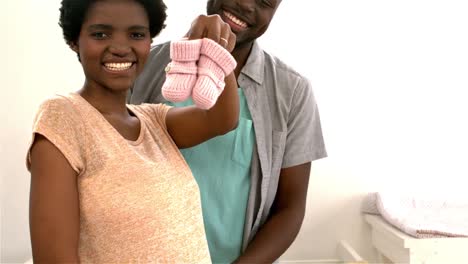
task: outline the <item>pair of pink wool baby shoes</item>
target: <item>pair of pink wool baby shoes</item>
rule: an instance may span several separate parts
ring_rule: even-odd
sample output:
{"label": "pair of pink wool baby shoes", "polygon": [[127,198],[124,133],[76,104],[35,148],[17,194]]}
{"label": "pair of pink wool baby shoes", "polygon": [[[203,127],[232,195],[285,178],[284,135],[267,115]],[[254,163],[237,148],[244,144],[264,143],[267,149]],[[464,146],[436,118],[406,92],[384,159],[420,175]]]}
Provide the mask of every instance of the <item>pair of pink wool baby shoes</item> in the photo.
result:
{"label": "pair of pink wool baby shoes", "polygon": [[227,50],[211,39],[203,38],[205,39],[172,41],[170,45],[170,57],[172,61],[166,68],[166,80],[162,87],[162,94],[164,98],[172,102],[181,102],[186,100],[191,96],[196,106],[203,109],[209,109],[215,104],[225,85],[224,80],[225,76],[231,73],[236,66],[236,61]]}

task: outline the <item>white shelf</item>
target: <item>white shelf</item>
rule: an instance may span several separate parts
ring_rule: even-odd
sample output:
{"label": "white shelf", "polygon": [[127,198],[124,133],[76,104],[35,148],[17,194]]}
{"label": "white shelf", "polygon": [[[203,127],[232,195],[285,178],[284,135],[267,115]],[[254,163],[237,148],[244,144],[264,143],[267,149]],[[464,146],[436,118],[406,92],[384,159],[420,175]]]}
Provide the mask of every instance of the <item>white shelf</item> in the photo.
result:
{"label": "white shelf", "polygon": [[413,237],[399,230],[385,221],[384,219],[377,215],[364,214],[365,220],[371,225],[372,231],[371,233],[373,246],[378,252],[379,256],[379,261],[383,262],[387,259],[394,263],[425,264],[468,263],[468,238],[426,238],[422,239]]}

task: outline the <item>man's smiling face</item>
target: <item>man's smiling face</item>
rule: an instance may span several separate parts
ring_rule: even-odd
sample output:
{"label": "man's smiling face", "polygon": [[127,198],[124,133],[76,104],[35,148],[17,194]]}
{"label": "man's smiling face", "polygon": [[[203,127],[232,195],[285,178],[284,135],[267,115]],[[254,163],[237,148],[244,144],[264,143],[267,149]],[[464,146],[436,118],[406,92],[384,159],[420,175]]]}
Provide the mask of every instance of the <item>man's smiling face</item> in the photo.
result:
{"label": "man's smiling face", "polygon": [[267,29],[281,1],[282,0],[209,0],[207,4],[207,14],[210,15],[216,14],[220,15],[223,20],[231,26],[231,30],[236,34],[237,38],[236,46],[238,47],[250,44],[264,33]]}

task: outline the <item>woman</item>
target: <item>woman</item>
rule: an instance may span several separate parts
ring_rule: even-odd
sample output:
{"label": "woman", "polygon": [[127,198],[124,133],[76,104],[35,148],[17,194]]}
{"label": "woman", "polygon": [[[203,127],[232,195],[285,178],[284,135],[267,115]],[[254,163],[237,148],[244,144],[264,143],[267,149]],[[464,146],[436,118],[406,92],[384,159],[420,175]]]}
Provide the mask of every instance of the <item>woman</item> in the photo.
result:
{"label": "woman", "polygon": [[[31,172],[30,215],[30,228],[34,262],[76,262],[118,263],[125,262],[172,262],[197,263],[210,261],[203,225],[198,187],[178,148],[190,147],[234,129],[238,120],[238,107],[237,86],[232,72],[225,78],[226,87],[214,106],[207,111],[193,107],[179,108],[148,104],[139,106],[126,105],[126,96],[136,77],[142,70],[149,52],[151,41],[163,28],[166,15],[164,2],[155,0],[102,0],[92,1],[62,0],[60,22],[67,45],[78,54],[86,78],[83,87],[75,93],[53,97],[42,104],[35,119],[32,142],[28,155],[28,168]],[[217,41],[221,39],[227,50],[232,51],[236,40],[228,26],[216,16],[208,27],[218,27],[219,36],[209,36]]]}

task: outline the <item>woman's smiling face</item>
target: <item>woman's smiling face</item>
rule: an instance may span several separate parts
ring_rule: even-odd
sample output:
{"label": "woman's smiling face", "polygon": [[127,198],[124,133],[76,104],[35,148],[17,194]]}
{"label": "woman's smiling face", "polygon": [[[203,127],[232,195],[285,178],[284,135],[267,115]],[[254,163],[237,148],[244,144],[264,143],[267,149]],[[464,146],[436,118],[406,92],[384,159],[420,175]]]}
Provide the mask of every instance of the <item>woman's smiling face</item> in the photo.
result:
{"label": "woman's smiling face", "polygon": [[94,2],[90,7],[83,22],[77,43],[71,45],[71,48],[79,54],[80,59],[86,78],[86,85],[116,91],[124,91],[130,88],[138,75],[142,71],[150,50],[151,41],[148,16],[143,6],[134,0],[104,0]]}

